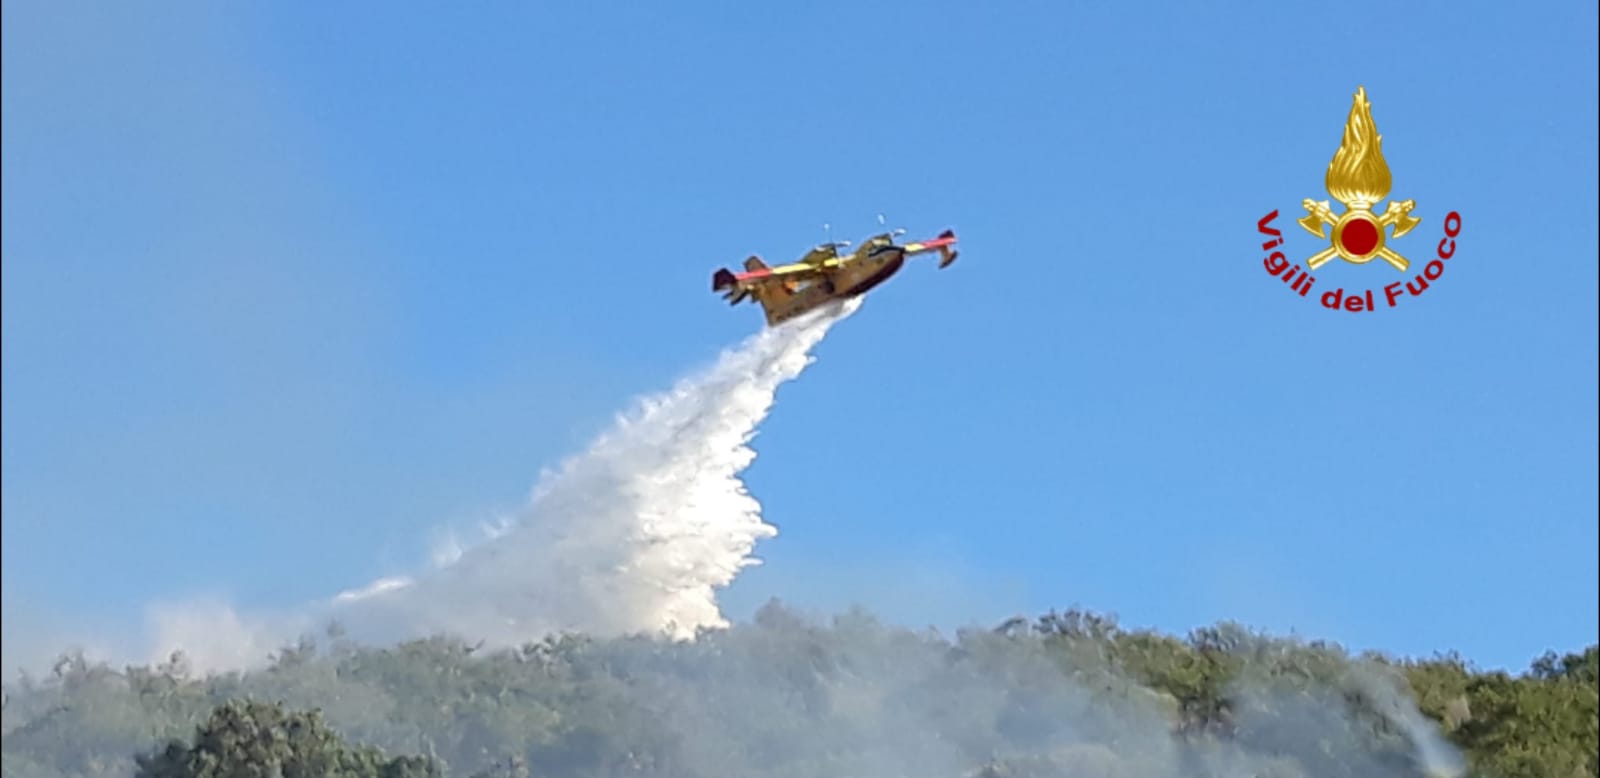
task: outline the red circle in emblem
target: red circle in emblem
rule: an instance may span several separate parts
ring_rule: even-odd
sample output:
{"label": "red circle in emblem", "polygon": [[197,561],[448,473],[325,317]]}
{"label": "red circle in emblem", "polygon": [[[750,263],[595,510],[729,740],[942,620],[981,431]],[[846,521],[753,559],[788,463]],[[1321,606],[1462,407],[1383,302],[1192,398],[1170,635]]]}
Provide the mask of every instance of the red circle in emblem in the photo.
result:
{"label": "red circle in emblem", "polygon": [[1350,254],[1354,256],[1363,256],[1371,252],[1378,245],[1379,235],[1376,227],[1372,222],[1365,219],[1352,219],[1343,226],[1340,237],[1343,248]]}

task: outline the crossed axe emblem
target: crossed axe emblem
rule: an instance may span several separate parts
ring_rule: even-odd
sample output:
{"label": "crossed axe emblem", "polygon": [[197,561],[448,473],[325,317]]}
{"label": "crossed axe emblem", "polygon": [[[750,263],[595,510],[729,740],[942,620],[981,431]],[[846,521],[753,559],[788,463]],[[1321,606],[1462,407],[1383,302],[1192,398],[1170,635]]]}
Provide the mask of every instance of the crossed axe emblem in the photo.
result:
{"label": "crossed axe emblem", "polygon": [[1415,207],[1415,200],[1390,201],[1383,215],[1375,215],[1367,203],[1350,203],[1342,216],[1334,216],[1328,200],[1318,201],[1304,199],[1303,206],[1309,213],[1296,221],[1303,229],[1320,238],[1330,238],[1325,227],[1332,226],[1331,245],[1306,260],[1306,265],[1313,271],[1337,256],[1356,264],[1363,264],[1379,257],[1403,273],[1409,266],[1409,260],[1385,246],[1385,228],[1393,226],[1392,238],[1399,238],[1417,226],[1422,220],[1409,214]]}

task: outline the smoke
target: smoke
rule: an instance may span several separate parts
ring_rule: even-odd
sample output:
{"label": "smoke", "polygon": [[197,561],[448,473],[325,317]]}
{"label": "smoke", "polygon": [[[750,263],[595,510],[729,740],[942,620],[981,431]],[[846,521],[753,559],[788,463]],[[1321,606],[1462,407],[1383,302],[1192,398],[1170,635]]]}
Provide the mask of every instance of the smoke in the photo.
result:
{"label": "smoke", "polygon": [[885,625],[859,608],[835,617],[825,626],[772,602],[758,612],[755,623],[669,649],[629,643],[596,646],[589,660],[630,684],[627,708],[668,733],[638,737],[641,742],[672,742],[661,775],[875,775],[986,778],[1121,776],[1128,778],[1332,778],[1459,778],[1465,770],[1460,753],[1442,740],[1385,667],[1283,640],[1237,634],[1222,651],[1242,666],[1210,728],[1178,725],[1189,717],[1180,698],[1136,682],[1123,660],[1139,661],[1138,640],[1124,642],[1120,657],[1109,655],[1110,641],[1086,632],[964,630],[954,639]]}
{"label": "smoke", "polygon": [[1371,705],[1383,719],[1399,729],[1414,747],[1416,756],[1429,775],[1435,778],[1457,778],[1465,774],[1466,766],[1461,754],[1443,738],[1434,724],[1423,716],[1412,700],[1398,686],[1402,682],[1391,674],[1369,666],[1358,666],[1352,670],[1351,677],[1354,686],[1369,699]]}
{"label": "smoke", "polygon": [[242,617],[224,604],[211,602],[166,606],[152,612],[158,659],[181,648],[198,670],[244,669],[265,662],[270,651],[331,618],[358,640],[384,642],[444,633],[499,646],[535,641],[554,631],[579,631],[598,636],[654,632],[683,640],[702,629],[727,627],[715,594],[756,561],[751,555],[756,543],[777,533],[761,519],[761,506],[745,489],[739,475],[757,456],[748,444],[774,404],[777,388],[798,376],[814,359],[811,352],[832,327],[860,306],[858,297],[750,337],[706,370],[681,381],[669,391],[643,398],[585,451],[542,475],[524,512],[485,529],[483,539],[470,546],[451,536],[435,551],[434,568],[414,577],[390,577],[293,612]]}

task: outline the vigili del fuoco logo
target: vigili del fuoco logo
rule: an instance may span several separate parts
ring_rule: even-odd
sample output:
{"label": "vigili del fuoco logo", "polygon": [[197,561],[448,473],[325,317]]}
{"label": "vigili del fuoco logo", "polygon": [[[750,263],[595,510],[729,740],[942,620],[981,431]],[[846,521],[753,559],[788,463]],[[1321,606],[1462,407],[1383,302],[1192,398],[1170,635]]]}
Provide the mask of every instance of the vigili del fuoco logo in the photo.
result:
{"label": "vigili del fuoco logo", "polygon": [[1391,201],[1380,215],[1374,208],[1390,193],[1392,181],[1363,85],[1356,92],[1341,143],[1329,165],[1325,179],[1326,192],[1345,206],[1342,214],[1335,214],[1328,201],[1303,200],[1307,215],[1296,221],[1303,229],[1329,244],[1297,265],[1289,260],[1283,250],[1285,238],[1273,225],[1280,213],[1275,209],[1258,221],[1258,231],[1267,237],[1261,248],[1271,253],[1262,261],[1266,270],[1303,298],[1310,296],[1317,280],[1314,273],[1336,258],[1355,265],[1367,265],[1377,258],[1403,278],[1382,284],[1379,291],[1370,288],[1347,290],[1342,286],[1326,290],[1316,297],[1325,308],[1353,312],[1372,312],[1380,305],[1395,309],[1404,297],[1419,297],[1444,274],[1446,262],[1454,255],[1461,226],[1461,214],[1451,210],[1443,220],[1443,234],[1434,257],[1418,270],[1404,254],[1389,245],[1411,232],[1424,220],[1412,214],[1416,206],[1415,200]]}

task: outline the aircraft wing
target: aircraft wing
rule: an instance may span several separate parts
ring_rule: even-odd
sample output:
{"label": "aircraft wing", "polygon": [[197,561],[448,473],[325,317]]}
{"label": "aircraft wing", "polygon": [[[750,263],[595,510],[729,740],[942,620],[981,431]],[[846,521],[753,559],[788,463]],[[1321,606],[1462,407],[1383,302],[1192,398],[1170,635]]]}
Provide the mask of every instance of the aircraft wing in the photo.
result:
{"label": "aircraft wing", "polygon": [[746,271],[737,273],[727,268],[718,269],[713,277],[713,292],[725,292],[725,297],[735,304],[745,299],[751,292],[769,285],[781,285],[793,288],[794,283],[820,274],[820,266],[806,262],[800,262],[774,267],[767,266],[758,257],[752,256],[745,263]]}
{"label": "aircraft wing", "polygon": [[936,238],[928,240],[906,243],[903,248],[907,255],[914,255],[937,250],[941,255],[940,268],[946,267],[956,259],[959,253],[952,247],[958,242],[953,230],[947,229]]}

